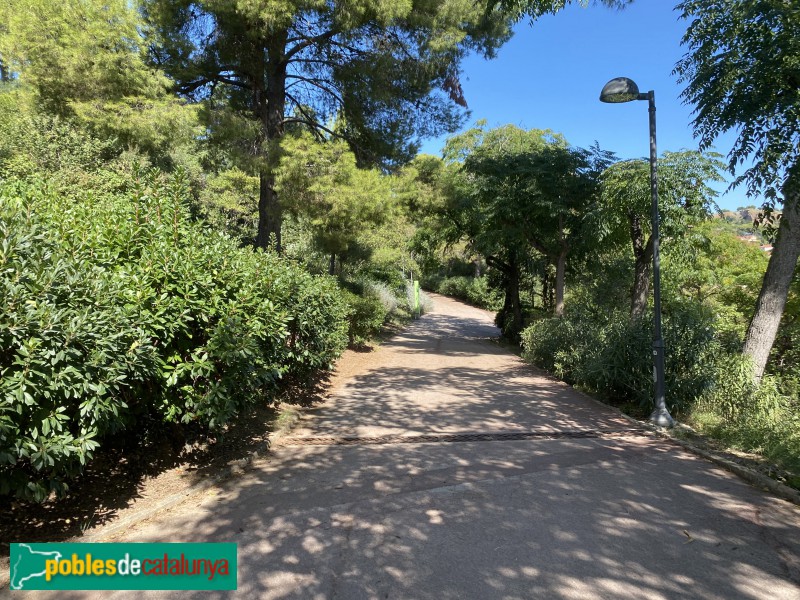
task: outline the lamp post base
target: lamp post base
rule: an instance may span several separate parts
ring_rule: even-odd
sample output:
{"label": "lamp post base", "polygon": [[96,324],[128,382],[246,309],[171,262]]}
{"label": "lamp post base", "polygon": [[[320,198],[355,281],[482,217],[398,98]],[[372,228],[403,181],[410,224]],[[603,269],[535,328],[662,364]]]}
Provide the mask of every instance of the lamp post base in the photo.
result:
{"label": "lamp post base", "polygon": [[672,428],[674,427],[675,423],[674,419],[670,415],[666,408],[659,409],[655,409],[651,414],[649,418],[650,422],[659,427]]}

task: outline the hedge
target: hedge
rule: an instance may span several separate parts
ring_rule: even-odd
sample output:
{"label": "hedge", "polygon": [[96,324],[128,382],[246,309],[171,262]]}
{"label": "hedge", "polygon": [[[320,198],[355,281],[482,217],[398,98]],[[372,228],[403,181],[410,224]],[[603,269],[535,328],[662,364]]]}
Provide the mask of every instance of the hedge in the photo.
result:
{"label": "hedge", "polygon": [[302,381],[330,365],[346,346],[349,306],[333,278],[313,276],[272,253],[240,248],[234,240],[192,219],[186,206],[186,185],[180,172],[169,181],[156,172],[135,173],[130,193],[72,196],[56,193],[43,182],[0,182],[0,302],[5,307],[0,317],[0,492],[39,500],[67,489],[69,479],[81,471],[103,441],[120,430],[132,431],[147,418],[217,430],[257,402],[271,402],[283,380]]}

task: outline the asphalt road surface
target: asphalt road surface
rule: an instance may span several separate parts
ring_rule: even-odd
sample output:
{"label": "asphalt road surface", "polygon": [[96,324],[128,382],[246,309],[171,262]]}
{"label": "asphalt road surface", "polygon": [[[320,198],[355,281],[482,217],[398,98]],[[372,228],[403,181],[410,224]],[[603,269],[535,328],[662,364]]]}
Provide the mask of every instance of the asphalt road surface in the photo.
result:
{"label": "asphalt road surface", "polygon": [[718,467],[634,426],[618,414],[532,368],[491,340],[498,335],[489,313],[437,296],[435,309],[366,358],[362,369],[340,386],[328,403],[311,413],[292,434],[241,475],[125,532],[113,541],[221,541],[238,543],[239,578],[237,592],[59,592],[54,598],[234,597],[269,599],[523,599],[664,599],[668,598],[749,599],[800,599],[800,510],[753,487]]}

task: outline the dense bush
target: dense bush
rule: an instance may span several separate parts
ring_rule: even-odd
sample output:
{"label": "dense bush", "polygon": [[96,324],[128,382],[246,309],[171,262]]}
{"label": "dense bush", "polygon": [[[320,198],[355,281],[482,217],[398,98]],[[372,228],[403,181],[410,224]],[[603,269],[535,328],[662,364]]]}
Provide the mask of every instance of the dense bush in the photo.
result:
{"label": "dense bush", "polygon": [[45,184],[0,183],[0,300],[5,308],[0,318],[0,492],[42,499],[51,491],[63,491],[67,479],[89,460],[104,436],[150,418],[217,429],[257,401],[270,401],[278,384],[287,377],[297,381],[330,364],[346,345],[348,307],[334,279],[314,277],[271,254],[242,249],[228,237],[191,220],[185,208],[185,187],[179,175],[167,184],[155,173],[135,177],[131,195],[68,197],[54,193]]}
{"label": "dense bush", "polygon": [[378,281],[365,281],[363,294],[377,298],[381,303],[384,308],[387,315],[396,312],[400,305],[400,300],[394,290],[388,284]]}
{"label": "dense bush", "polygon": [[348,320],[349,325],[348,332],[350,343],[356,346],[360,346],[364,344],[373,336],[379,332],[384,324],[391,315],[397,313],[403,303],[391,286],[383,282],[362,278],[342,282],[346,289],[344,293],[349,307]]}
{"label": "dense bush", "polygon": [[[601,318],[589,312],[569,313],[565,318],[552,318],[536,321],[522,332],[522,345],[526,359],[564,379],[614,404],[637,404],[644,408],[650,406],[653,398],[651,353],[653,324],[651,319],[630,320],[627,314],[620,312]],[[669,392],[667,400],[670,409],[679,412],[687,410],[697,397],[713,384],[713,367],[720,353],[719,346],[714,337],[711,318],[695,307],[675,307],[664,315],[663,332],[666,347],[665,382]]]}
{"label": "dense bush", "polygon": [[369,294],[361,295],[344,291],[349,309],[348,314],[348,333],[350,345],[362,346],[374,335],[379,332],[386,319],[388,312],[379,297]]}
{"label": "dense bush", "polygon": [[[741,450],[760,453],[772,460],[779,462],[796,473],[800,470],[800,403],[790,390],[784,390],[778,377],[766,375],[758,385],[753,381],[751,364],[740,355],[731,355],[720,359],[713,370],[713,384],[706,389],[692,410],[690,420],[693,424],[723,440],[728,444]],[[796,487],[800,486],[800,479],[789,483]]]}

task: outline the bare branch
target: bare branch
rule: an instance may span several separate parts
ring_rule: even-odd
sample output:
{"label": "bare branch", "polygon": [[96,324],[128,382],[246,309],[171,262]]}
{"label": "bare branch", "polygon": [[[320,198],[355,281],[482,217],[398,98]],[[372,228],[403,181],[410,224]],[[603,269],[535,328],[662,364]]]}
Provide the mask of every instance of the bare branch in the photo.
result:
{"label": "bare branch", "polygon": [[337,91],[330,88],[329,86],[325,85],[323,81],[315,78],[310,78],[293,74],[287,74],[286,79],[293,79],[299,82],[305,83],[317,88],[330,95],[341,105],[344,105],[344,100]]}

